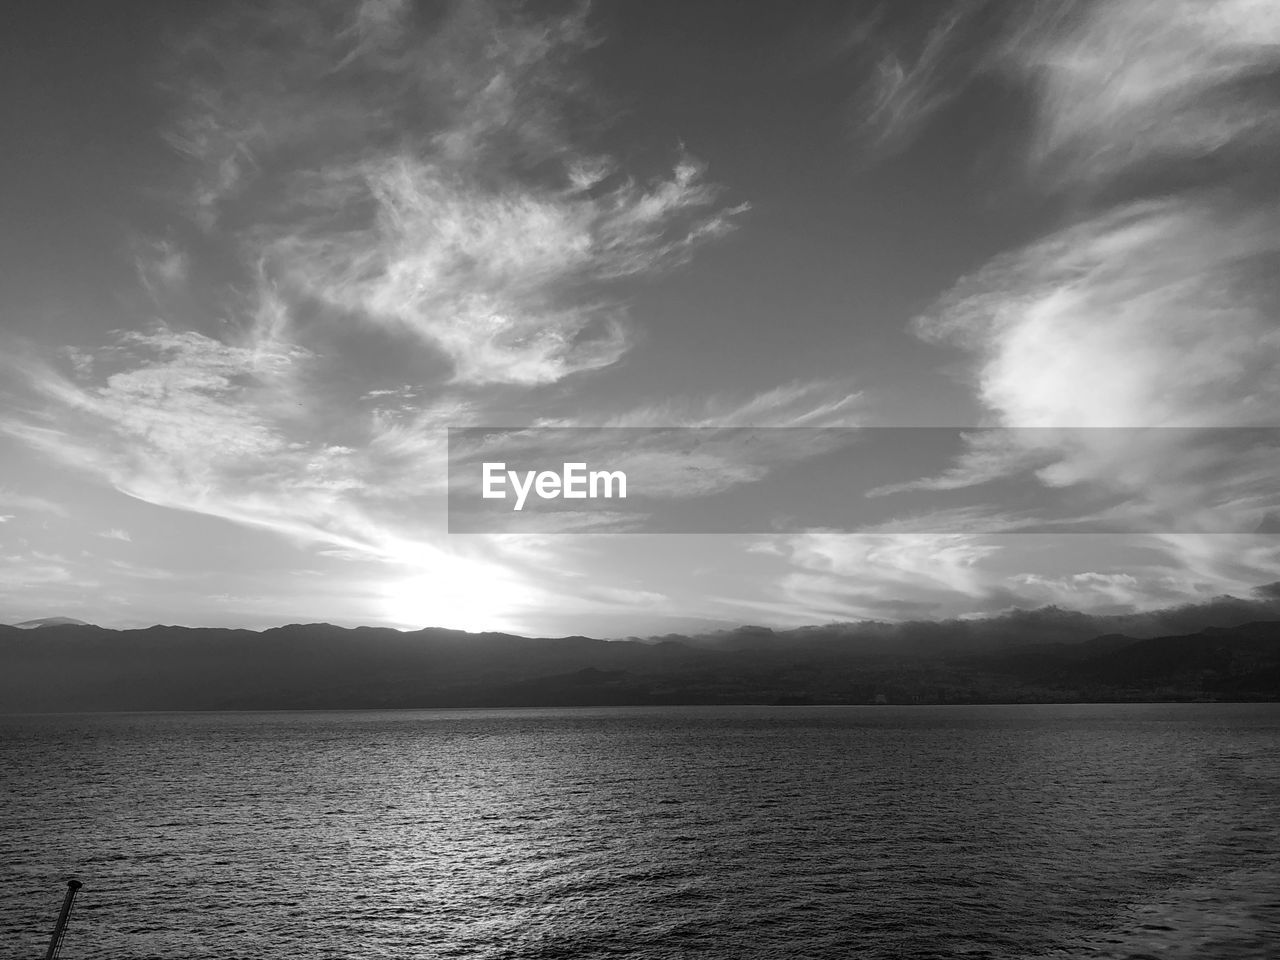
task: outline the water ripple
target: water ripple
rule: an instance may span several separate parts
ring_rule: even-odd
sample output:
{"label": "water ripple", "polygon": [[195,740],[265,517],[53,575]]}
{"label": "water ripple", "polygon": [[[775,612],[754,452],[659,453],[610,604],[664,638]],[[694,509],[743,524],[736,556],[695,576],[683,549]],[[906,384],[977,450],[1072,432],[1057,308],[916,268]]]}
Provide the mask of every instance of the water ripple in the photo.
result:
{"label": "water ripple", "polygon": [[672,958],[696,955],[731,958],[1263,958],[1280,942],[1280,706],[1190,704],[1068,707],[658,708],[540,711],[93,715],[1,718],[0,938],[15,956],[42,951],[68,875],[85,880],[63,954],[67,957],[263,957]]}

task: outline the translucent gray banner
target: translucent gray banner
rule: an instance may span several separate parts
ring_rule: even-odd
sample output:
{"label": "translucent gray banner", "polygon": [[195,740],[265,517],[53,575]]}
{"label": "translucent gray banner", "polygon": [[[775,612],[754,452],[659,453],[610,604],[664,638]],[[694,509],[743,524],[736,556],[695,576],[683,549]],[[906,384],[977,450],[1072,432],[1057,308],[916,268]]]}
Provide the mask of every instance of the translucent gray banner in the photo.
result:
{"label": "translucent gray banner", "polygon": [[707,428],[512,428],[468,427],[449,430],[448,520],[450,533],[782,533],[821,530],[882,534],[1135,533],[1280,533],[1280,429],[1268,427],[1202,428]]}

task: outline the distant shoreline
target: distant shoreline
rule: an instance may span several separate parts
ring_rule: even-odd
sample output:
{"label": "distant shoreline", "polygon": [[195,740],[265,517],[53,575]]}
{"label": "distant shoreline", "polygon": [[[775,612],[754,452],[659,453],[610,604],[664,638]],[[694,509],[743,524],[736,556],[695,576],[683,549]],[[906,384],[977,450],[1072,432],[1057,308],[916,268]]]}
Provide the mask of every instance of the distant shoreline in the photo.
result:
{"label": "distant shoreline", "polygon": [[698,707],[731,709],[752,708],[787,710],[814,708],[868,709],[891,708],[962,708],[1082,706],[1206,706],[1280,705],[1280,697],[1269,700],[1128,700],[955,703],[900,703],[878,704],[856,703],[821,703],[787,704],[751,702],[731,703],[710,703],[700,702],[649,704],[493,705],[478,705],[308,708],[302,707],[78,710],[20,711],[0,711],[0,718],[75,716],[149,716],[193,714],[337,714],[492,711],[496,712],[621,710],[662,710]]}

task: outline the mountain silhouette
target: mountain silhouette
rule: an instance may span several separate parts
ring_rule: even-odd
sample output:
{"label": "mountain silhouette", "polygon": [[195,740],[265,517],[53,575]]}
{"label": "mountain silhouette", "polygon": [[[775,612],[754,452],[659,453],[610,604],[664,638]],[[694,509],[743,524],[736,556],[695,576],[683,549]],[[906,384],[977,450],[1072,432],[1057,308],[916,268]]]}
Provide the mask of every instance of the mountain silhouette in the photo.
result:
{"label": "mountain silhouette", "polygon": [[1280,620],[1206,628],[1191,634],[1138,638],[1116,633],[1068,642],[973,642],[971,635],[930,633],[923,642],[910,642],[910,635],[871,638],[833,627],[780,632],[736,631],[716,644],[697,637],[666,637],[659,641],[607,641],[586,637],[536,638],[435,629],[405,632],[384,628],[295,624],[263,631],[165,626],[119,631],[88,625],[50,624],[37,630],[0,626],[0,712],[117,710],[316,709],[767,703],[951,703],[1230,699],[1280,701]]}

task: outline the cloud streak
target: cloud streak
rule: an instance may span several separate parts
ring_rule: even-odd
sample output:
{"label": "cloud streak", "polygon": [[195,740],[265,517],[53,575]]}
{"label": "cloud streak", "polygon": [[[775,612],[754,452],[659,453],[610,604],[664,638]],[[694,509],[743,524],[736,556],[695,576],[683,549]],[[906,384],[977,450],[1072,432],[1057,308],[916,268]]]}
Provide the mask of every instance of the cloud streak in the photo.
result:
{"label": "cloud streak", "polygon": [[537,13],[505,0],[420,4],[388,0],[223,6],[173,47],[166,89],[174,121],[166,135],[190,180],[175,196],[188,223],[175,225],[163,240],[136,242],[137,281],[167,322],[119,334],[103,349],[66,348],[55,362],[15,348],[4,361],[14,401],[0,418],[0,432],[142,501],[263,529],[347,559],[376,561],[419,600],[385,599],[403,621],[494,625],[513,606],[536,604],[530,578],[507,571],[498,553],[481,542],[442,541],[445,427],[529,418],[532,391],[614,364],[634,336],[621,283],[683,266],[699,248],[727,234],[746,207],[725,205],[702,164],[673,143],[665,168],[630,169],[598,145],[609,118],[576,65],[597,42],[583,3],[552,5]]}
{"label": "cloud streak", "polygon": [[1137,168],[1181,164],[1209,157],[1240,160],[1262,148],[1274,148],[1280,131],[1280,109],[1272,89],[1280,67],[1276,53],[1280,40],[1280,9],[1259,0],[1111,0],[1075,6],[1075,16],[1063,17],[1041,13],[1025,22],[1006,54],[1015,70],[1029,77],[1037,87],[1038,125],[1035,144],[1036,157],[1068,180],[1093,185]]}
{"label": "cloud streak", "polygon": [[93,373],[66,374],[37,358],[17,353],[4,360],[13,381],[26,386],[20,402],[0,422],[0,431],[48,455],[57,463],[103,478],[121,492],[159,506],[197,512],[272,531],[305,543],[336,545],[367,555],[396,558],[396,540],[375,520],[376,510],[362,498],[387,467],[374,455],[332,442],[316,430],[309,409],[301,420],[285,398],[293,395],[292,381],[311,358],[305,350],[287,344],[232,346],[202,335],[159,327],[149,332],[126,332],[94,356]]}
{"label": "cloud streak", "polygon": [[1273,92],[1278,69],[1275,51],[1280,39],[1280,12],[1264,0],[1061,0],[1055,3],[1014,0],[971,0],[939,7],[937,14],[879,12],[859,25],[850,48],[875,65],[855,96],[856,130],[883,154],[904,148],[938,114],[981,79],[1023,99],[1031,117],[1026,157],[1041,186],[1100,192],[1118,178],[1183,183],[1208,159],[1215,174],[1256,172],[1256,150],[1274,148],[1280,135],[1280,110]]}
{"label": "cloud streak", "polygon": [[[991,478],[1031,467],[1046,486],[1089,484],[1130,496],[1121,511],[1139,519],[1155,510],[1193,512],[1206,502],[1222,505],[1215,515],[1186,521],[1204,530],[1253,530],[1274,506],[1279,459],[1274,448],[1233,449],[1231,432],[1158,430],[1141,433],[1077,428],[1154,427],[1205,428],[1272,427],[1280,424],[1280,330],[1275,321],[1280,302],[1270,277],[1280,264],[1280,192],[1272,182],[1240,172],[1267,170],[1280,134],[1280,100],[1264,79],[1280,71],[1279,20],[1271,6],[1237,0],[1204,4],[1111,0],[1073,6],[1071,16],[1030,15],[992,55],[992,64],[1026,80],[1036,108],[1031,160],[1050,186],[1083,185],[1094,199],[1073,222],[1030,245],[1002,256],[958,284],[914,330],[928,341],[957,344],[973,355],[976,396],[998,426],[1047,429],[1011,433],[1021,450],[975,450],[949,474],[920,484],[937,490]],[[1162,196],[1144,196],[1127,176],[1137,170],[1165,189]],[[1195,166],[1226,151],[1239,165]],[[1232,466],[1210,476],[1213,464]]]}
{"label": "cloud streak", "polygon": [[65,518],[70,515],[66,507],[49,499],[19,492],[6,487],[0,487],[0,508],[16,509],[41,513],[46,513]]}
{"label": "cloud streak", "polygon": [[[1280,137],[1280,9],[1256,0],[1081,0],[1067,3],[978,3],[954,6],[929,20],[910,18],[864,24],[859,51],[880,48],[877,71],[862,92],[861,131],[885,153],[904,149],[935,116],[982,79],[1008,92],[1029,121],[1022,147],[1028,184],[1070,200],[1070,219],[1034,243],[1007,253],[962,280],[913,328],[926,341],[960,347],[972,358],[972,384],[988,425],[1020,429],[977,434],[954,468],[936,476],[880,489],[877,494],[958,490],[1029,474],[1047,487],[1078,487],[1114,498],[1101,518],[1144,525],[1161,512],[1181,518],[1177,529],[1250,530],[1273,517],[1280,463],[1274,445],[1241,448],[1229,428],[1280,425],[1280,298],[1272,278],[1280,264],[1280,188],[1272,171]],[[1122,569],[1104,563],[1076,573],[1018,573],[1035,567],[1011,562],[1036,538],[995,538],[1001,550],[980,557],[940,593],[1055,603],[1149,605],[1210,588],[1240,591],[1276,576],[1279,558],[1267,537],[1186,533],[1126,539],[1154,556],[1149,567]],[[851,541],[805,540],[793,543],[797,597],[806,583],[820,597],[843,597],[910,565]],[[984,40],[967,27],[986,24]]]}
{"label": "cloud streak", "polygon": [[669,174],[642,181],[571,133],[570,115],[592,106],[572,61],[595,42],[582,4],[536,20],[511,3],[446,3],[436,15],[407,3],[289,3],[227,19],[186,48],[180,100],[187,114],[172,138],[199,171],[190,206],[199,222],[228,234],[295,301],[324,304],[334,324],[356,323],[413,337],[449,361],[453,383],[539,385],[614,364],[630,345],[625,306],[610,290],[611,282],[680,265],[699,245],[726,234],[744,207],[723,208],[697,160],[680,155]]}
{"label": "cloud streak", "polygon": [[959,0],[932,19],[923,19],[913,7],[907,12],[882,5],[853,31],[848,49],[862,61],[872,65],[854,95],[852,111],[855,134],[878,160],[905,149],[930,121],[968,87],[987,65],[990,54],[989,34],[1005,29],[1002,6],[989,0]]}

